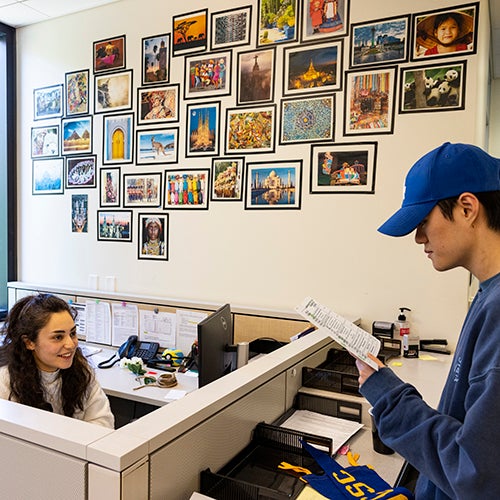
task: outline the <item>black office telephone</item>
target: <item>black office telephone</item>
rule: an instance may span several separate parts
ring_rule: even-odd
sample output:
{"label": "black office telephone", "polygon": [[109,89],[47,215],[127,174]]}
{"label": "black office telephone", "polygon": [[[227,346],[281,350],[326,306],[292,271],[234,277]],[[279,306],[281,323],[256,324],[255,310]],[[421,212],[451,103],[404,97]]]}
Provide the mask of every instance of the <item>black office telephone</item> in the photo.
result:
{"label": "black office telephone", "polygon": [[120,359],[125,358],[140,357],[146,363],[150,360],[155,358],[160,346],[158,342],[149,342],[139,341],[138,336],[136,335],[131,335],[118,349],[118,356],[115,360],[116,354],[109,359],[98,364],[98,368],[110,368],[116,364]]}

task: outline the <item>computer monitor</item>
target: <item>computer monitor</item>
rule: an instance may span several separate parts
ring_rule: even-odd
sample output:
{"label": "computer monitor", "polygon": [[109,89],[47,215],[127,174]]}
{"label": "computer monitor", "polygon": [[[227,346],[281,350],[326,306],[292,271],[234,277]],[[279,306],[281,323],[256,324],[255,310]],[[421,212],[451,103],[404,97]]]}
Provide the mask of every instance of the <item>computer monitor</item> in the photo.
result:
{"label": "computer monitor", "polygon": [[226,304],[208,316],[197,325],[198,345],[198,358],[199,388],[229,373],[236,368],[234,347],[233,344],[233,329],[230,304]]}

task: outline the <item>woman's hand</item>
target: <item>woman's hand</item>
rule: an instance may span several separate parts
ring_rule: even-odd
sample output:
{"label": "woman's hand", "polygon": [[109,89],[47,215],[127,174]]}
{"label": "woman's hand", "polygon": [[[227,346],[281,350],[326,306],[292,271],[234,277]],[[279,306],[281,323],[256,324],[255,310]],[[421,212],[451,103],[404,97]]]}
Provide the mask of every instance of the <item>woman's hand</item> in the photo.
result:
{"label": "woman's hand", "polygon": [[[357,357],[355,363],[359,373],[358,381],[360,388],[366,380],[377,371],[366,363],[358,358]],[[374,356],[370,353],[366,355],[373,361],[381,368],[385,366],[378,358]]]}

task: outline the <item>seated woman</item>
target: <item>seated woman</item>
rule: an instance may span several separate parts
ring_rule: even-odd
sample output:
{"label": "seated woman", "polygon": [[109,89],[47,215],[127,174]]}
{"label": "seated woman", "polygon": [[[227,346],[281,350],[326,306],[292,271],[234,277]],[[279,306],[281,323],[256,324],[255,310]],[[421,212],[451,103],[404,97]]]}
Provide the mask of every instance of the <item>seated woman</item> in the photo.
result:
{"label": "seated woman", "polygon": [[108,399],[99,384],[92,369],[78,347],[75,319],[77,312],[60,298],[49,294],[39,294],[22,298],[11,308],[2,330],[4,337],[3,344],[0,348],[0,398],[13,401],[110,428],[114,428],[114,417],[111,411]]}

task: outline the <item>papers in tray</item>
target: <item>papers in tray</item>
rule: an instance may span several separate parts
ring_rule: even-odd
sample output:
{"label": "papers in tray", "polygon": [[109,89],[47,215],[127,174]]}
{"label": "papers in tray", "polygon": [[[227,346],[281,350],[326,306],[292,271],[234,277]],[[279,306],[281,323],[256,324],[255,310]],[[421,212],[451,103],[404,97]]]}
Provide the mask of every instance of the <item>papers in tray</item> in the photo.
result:
{"label": "papers in tray", "polygon": [[[321,436],[333,439],[333,446],[334,454],[342,446],[357,432],[363,427],[363,424],[356,422],[331,416],[325,415],[307,410],[296,410],[289,418],[280,425],[281,427]],[[324,451],[329,451],[320,446],[316,446]]]}

